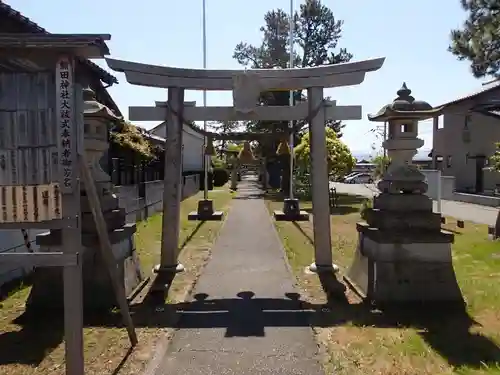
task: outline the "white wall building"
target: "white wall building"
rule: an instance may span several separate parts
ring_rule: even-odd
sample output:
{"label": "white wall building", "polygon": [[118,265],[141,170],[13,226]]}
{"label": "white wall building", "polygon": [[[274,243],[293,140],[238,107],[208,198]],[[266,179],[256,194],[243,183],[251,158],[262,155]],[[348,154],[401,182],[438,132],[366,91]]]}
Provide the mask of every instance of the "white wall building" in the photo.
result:
{"label": "white wall building", "polygon": [[[203,171],[204,141],[204,136],[194,128],[191,126],[184,124],[183,127],[183,143],[182,166],[184,172],[195,171]],[[166,122],[163,122],[158,125],[149,131],[153,135],[164,138],[168,137],[168,132]]]}

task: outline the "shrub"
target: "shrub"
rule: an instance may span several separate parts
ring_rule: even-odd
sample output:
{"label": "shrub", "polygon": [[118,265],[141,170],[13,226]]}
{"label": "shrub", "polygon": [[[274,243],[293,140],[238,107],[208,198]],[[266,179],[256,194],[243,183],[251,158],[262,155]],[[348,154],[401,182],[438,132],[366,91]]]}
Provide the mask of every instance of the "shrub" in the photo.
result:
{"label": "shrub", "polygon": [[360,215],[363,220],[366,220],[367,218],[367,211],[373,208],[373,200],[371,199],[367,199],[363,201],[360,210]]}
{"label": "shrub", "polygon": [[213,185],[216,187],[221,187],[225,185],[229,180],[229,173],[226,169],[220,168],[214,168],[213,173]]}

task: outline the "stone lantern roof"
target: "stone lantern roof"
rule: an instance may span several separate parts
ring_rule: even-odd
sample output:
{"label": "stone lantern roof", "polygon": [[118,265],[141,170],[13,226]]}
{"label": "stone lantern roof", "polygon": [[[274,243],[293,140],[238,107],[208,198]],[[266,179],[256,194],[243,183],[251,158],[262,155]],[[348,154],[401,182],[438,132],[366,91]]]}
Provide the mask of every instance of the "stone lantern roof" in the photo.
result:
{"label": "stone lantern roof", "polygon": [[384,122],[397,119],[401,119],[424,120],[439,115],[441,108],[433,108],[428,102],[417,100],[411,95],[411,91],[404,82],[402,86],[397,92],[398,97],[391,103],[384,106],[374,115],[368,115],[369,121],[380,122]]}
{"label": "stone lantern roof", "polygon": [[96,99],[95,92],[90,88],[84,88],[83,93],[84,106],[83,104],[84,112],[85,117],[97,117],[110,120],[114,122],[122,120],[122,117],[115,115],[113,111],[106,106],[100,103]]}

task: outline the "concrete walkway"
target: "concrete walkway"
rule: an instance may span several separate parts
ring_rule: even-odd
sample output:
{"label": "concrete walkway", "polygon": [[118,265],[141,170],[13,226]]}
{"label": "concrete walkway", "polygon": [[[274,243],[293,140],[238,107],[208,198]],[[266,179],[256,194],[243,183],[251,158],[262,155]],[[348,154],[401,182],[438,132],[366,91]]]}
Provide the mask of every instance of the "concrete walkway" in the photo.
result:
{"label": "concrete walkway", "polygon": [[[469,221],[481,224],[494,225],[498,214],[498,209],[493,207],[479,205],[461,202],[442,200],[441,203],[441,210],[443,215],[453,217],[457,219]],[[347,184],[334,182],[330,182],[330,186],[336,188],[338,193],[364,196],[370,198],[379,193],[379,191],[375,185],[361,184]],[[437,212],[437,202],[434,200],[434,211]]]}
{"label": "concrete walkway", "polygon": [[319,375],[324,373],[316,358],[317,348],[311,329],[298,301],[289,293],[296,293],[293,277],[286,266],[283,249],[275,231],[272,221],[254,180],[244,180],[239,185],[239,196],[235,198],[219,237],[213,249],[212,256],[196,286],[194,300],[182,313],[179,326],[165,355],[154,375],[190,374],[251,375],[273,375],[296,374]]}

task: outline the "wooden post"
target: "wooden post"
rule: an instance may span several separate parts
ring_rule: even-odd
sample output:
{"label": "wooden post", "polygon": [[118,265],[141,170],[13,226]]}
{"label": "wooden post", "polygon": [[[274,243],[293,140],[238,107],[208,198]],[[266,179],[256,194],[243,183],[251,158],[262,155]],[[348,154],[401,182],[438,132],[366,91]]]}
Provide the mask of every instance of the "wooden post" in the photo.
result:
{"label": "wooden post", "polygon": [[432,151],[432,169],[436,170],[437,168],[437,155],[436,142],[435,142],[439,125],[439,116],[435,116],[433,119],[433,125],[432,129],[433,133],[433,147],[431,153]]}
{"label": "wooden post", "polygon": [[163,210],[161,254],[160,265],[156,266],[155,271],[159,273],[163,272],[170,273],[183,271],[183,266],[178,263],[179,230],[180,228],[180,206],[182,191],[181,174],[182,176],[182,144],[184,97],[184,89],[176,87],[168,87],[168,104],[167,119],[168,135],[165,142],[164,190],[163,195]]}
{"label": "wooden post", "polygon": [[318,110],[319,106],[323,105],[323,87],[308,88],[309,116],[313,116],[309,119],[310,142],[312,173],[312,197],[313,223],[315,254],[315,262],[309,267],[311,272],[322,272],[336,270],[332,265],[331,238],[330,227],[330,214],[329,205],[325,202],[329,202],[329,184],[327,162],[326,134],[325,127],[325,113],[323,108]]}
{"label": "wooden post", "polygon": [[81,176],[84,182],[87,197],[96,226],[100,244],[101,253],[108,268],[111,281],[123,321],[126,326],[130,341],[132,346],[135,346],[138,342],[128,305],[124,287],[119,279],[116,261],[109,238],[106,224],[94,182],[84,153],[79,158],[79,164]]}
{"label": "wooden post", "polygon": [[[65,356],[66,370],[66,374],[71,375],[84,375],[83,323],[83,289],[82,280],[83,274],[81,258],[75,266],[63,268],[64,319]],[[68,221],[74,223],[71,227],[62,229],[62,248],[65,254],[77,254],[81,252],[82,247],[81,242],[81,230],[77,224],[77,217],[80,211],[80,192],[79,183],[75,182],[73,193],[62,195],[62,199],[63,215]]]}
{"label": "wooden post", "polygon": [[[81,235],[81,230],[78,225],[80,213],[80,185],[78,177],[78,153],[83,149],[83,102],[81,86],[75,82],[73,60],[65,55],[57,59],[55,72],[56,90],[55,94],[57,119],[58,161],[59,187],[61,195],[62,216],[66,226],[61,229],[61,250],[66,254],[78,255],[82,248]],[[84,375],[83,322],[82,262],[78,262],[74,267],[63,267],[64,323],[66,375]]]}

